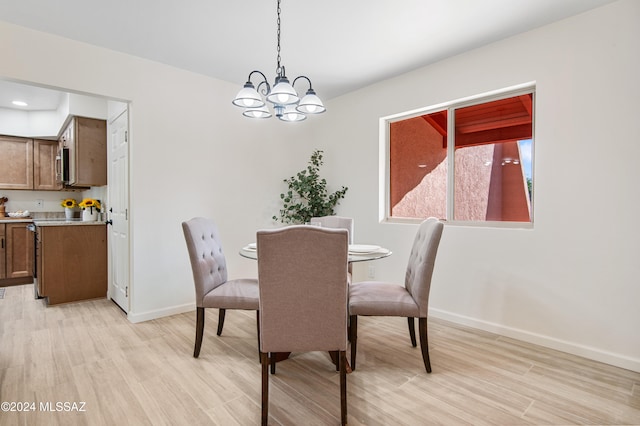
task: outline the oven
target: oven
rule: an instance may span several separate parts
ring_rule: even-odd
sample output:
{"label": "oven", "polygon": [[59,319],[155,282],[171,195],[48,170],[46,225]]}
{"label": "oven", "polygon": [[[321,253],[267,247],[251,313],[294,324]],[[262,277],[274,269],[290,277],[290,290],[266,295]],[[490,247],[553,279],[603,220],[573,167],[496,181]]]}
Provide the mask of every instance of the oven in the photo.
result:
{"label": "oven", "polygon": [[38,269],[40,247],[38,235],[38,229],[36,225],[31,223],[26,226],[28,231],[32,232],[33,236],[33,248],[34,252],[32,270],[34,290],[34,295],[36,299],[41,299],[40,293],[38,277]]}

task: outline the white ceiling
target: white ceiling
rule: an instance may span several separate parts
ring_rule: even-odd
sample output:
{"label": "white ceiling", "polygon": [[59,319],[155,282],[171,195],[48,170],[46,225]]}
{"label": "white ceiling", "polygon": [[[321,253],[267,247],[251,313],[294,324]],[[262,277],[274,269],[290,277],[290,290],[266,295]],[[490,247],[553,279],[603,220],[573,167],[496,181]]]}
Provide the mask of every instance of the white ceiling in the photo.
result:
{"label": "white ceiling", "polygon": [[[325,101],[376,82],[513,35],[533,29],[614,1],[610,0],[293,0],[283,0],[281,8],[281,59],[290,80],[301,74],[310,78],[318,95]],[[251,70],[260,69],[273,82],[276,65],[276,0],[56,0],[0,0],[0,20],[156,61],[242,85]],[[16,96],[16,85],[0,84],[0,107],[12,107],[7,95]],[[33,90],[30,95],[35,103],[40,97]],[[49,98],[44,92],[42,100]]]}

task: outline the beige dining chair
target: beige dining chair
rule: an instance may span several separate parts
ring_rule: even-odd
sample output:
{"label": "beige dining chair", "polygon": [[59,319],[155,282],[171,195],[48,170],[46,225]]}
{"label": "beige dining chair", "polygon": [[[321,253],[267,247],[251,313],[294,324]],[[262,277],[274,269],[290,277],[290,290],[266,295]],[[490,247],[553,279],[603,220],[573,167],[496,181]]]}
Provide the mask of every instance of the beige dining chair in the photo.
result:
{"label": "beige dining chair", "polygon": [[196,336],[193,357],[198,358],[202,344],[205,321],[205,308],[218,308],[219,312],[217,335],[222,335],[226,309],[256,310],[259,322],[259,293],[257,280],[244,278],[229,280],[225,259],[217,226],[211,219],[197,217],[181,223],[183,230],[190,259],[196,295],[197,318],[196,323]]}
{"label": "beige dining chair", "polygon": [[267,425],[269,400],[269,365],[274,374],[276,353],[290,352],[328,351],[337,354],[340,379],[341,423],[346,424],[347,409],[346,387],[347,309],[347,293],[348,232],[343,229],[333,229],[299,225],[277,229],[257,231],[258,271],[260,297],[259,301],[260,317],[260,355],[262,367],[262,424]]}
{"label": "beige dining chair", "polygon": [[421,223],[414,240],[406,271],[404,286],[393,283],[373,281],[358,282],[351,285],[349,289],[350,334],[351,350],[351,367],[354,371],[356,367],[357,339],[357,316],[392,316],[407,317],[412,346],[416,348],[415,326],[414,317],[419,318],[419,333],[422,356],[426,372],[432,373],[428,349],[427,324],[428,305],[432,275],[434,270],[436,256],[444,226],[442,222],[435,218],[429,218]]}
{"label": "beige dining chair", "polygon": [[330,216],[312,217],[309,222],[312,224],[315,223],[319,223],[323,227],[342,229],[347,229],[349,234],[349,244],[353,244],[354,224],[354,218],[331,215]]}
{"label": "beige dining chair", "polygon": [[[318,223],[323,227],[339,229],[346,229],[349,234],[349,244],[354,244],[354,222],[353,218],[333,215],[328,215],[330,216],[313,217],[309,220],[311,224]],[[353,264],[349,263],[348,270],[349,273],[348,278],[349,285],[352,281],[352,265]]]}

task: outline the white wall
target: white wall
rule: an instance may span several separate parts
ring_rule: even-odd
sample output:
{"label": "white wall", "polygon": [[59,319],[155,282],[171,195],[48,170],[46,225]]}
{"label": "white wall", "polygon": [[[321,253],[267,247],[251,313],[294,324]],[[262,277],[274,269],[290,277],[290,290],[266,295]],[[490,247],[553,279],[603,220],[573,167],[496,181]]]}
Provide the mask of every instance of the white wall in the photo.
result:
{"label": "white wall", "polygon": [[13,109],[0,108],[0,134],[7,135],[34,138],[55,139],[58,135],[68,117],[74,115],[93,118],[105,119],[107,112],[107,101],[101,98],[72,93],[68,93],[63,96],[62,101],[57,110],[45,110],[25,111]]}
{"label": "white wall", "polygon": [[446,226],[437,263],[431,295],[431,315],[534,342],[640,371],[640,263],[638,259],[640,196],[639,190],[640,124],[640,1],[626,0],[481,48],[344,96],[329,103],[329,125],[315,127],[317,140],[323,142],[335,167],[328,179],[350,187],[339,212],[356,217],[355,236],[360,243],[380,242],[395,251],[392,257],[375,263],[379,280],[403,280],[408,251],[417,226],[378,222],[378,121],[380,117],[532,81],[537,83],[535,129],[535,189],[533,229],[506,229]]}
{"label": "white wall", "polygon": [[450,59],[328,102],[328,112],[298,125],[284,126],[275,120],[254,122],[243,119],[230,102],[243,82],[227,83],[118,53],[0,22],[0,76],[107,97],[131,101],[131,204],[132,284],[130,320],[137,321],[193,309],[193,288],[180,222],[196,215],[215,217],[221,229],[231,276],[256,275],[255,263],[235,255],[242,245],[253,240],[257,228],[274,226],[270,218],[278,210],[278,195],[285,188],[281,180],[303,168],[313,148],[325,149],[325,174],[331,186],[347,185],[350,189],[338,212],[356,218],[355,240],[382,244],[392,249],[395,255],[375,263],[377,279],[401,280],[416,226],[378,223],[378,119],[382,116],[531,81],[537,81],[535,191],[535,228],[528,230],[446,226],[432,290],[432,315],[521,338],[640,371],[640,340],[636,330],[640,321],[637,250],[639,198],[637,158],[639,75],[638,51],[640,2],[624,0],[591,12]]}
{"label": "white wall", "polygon": [[306,158],[310,152],[305,145],[302,126],[284,126],[276,120],[252,122],[242,118],[240,109],[232,107],[231,100],[244,82],[228,83],[163,65],[51,35],[0,22],[0,51],[4,52],[0,66],[0,77],[130,102],[131,172],[130,180],[131,274],[131,306],[129,317],[133,322],[194,309],[194,292],[190,268],[180,222],[198,215],[215,218],[221,228],[231,276],[256,275],[256,262],[243,259],[237,254],[242,245],[254,240],[256,228],[272,226],[271,216],[277,212],[279,196],[283,189],[282,180],[306,164]]}

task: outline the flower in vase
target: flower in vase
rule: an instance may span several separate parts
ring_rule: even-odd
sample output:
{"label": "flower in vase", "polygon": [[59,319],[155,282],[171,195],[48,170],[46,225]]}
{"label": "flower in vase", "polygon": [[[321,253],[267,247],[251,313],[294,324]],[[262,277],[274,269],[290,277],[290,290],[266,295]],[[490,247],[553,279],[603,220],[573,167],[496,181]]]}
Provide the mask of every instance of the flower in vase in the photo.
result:
{"label": "flower in vase", "polygon": [[61,206],[67,208],[73,208],[77,206],[78,205],[75,199],[70,198],[66,198],[68,199],[64,199],[61,203]]}
{"label": "flower in vase", "polygon": [[90,208],[93,212],[93,208],[95,208],[99,211],[101,207],[100,201],[95,199],[85,198],[77,205],[81,208],[83,209]]}

